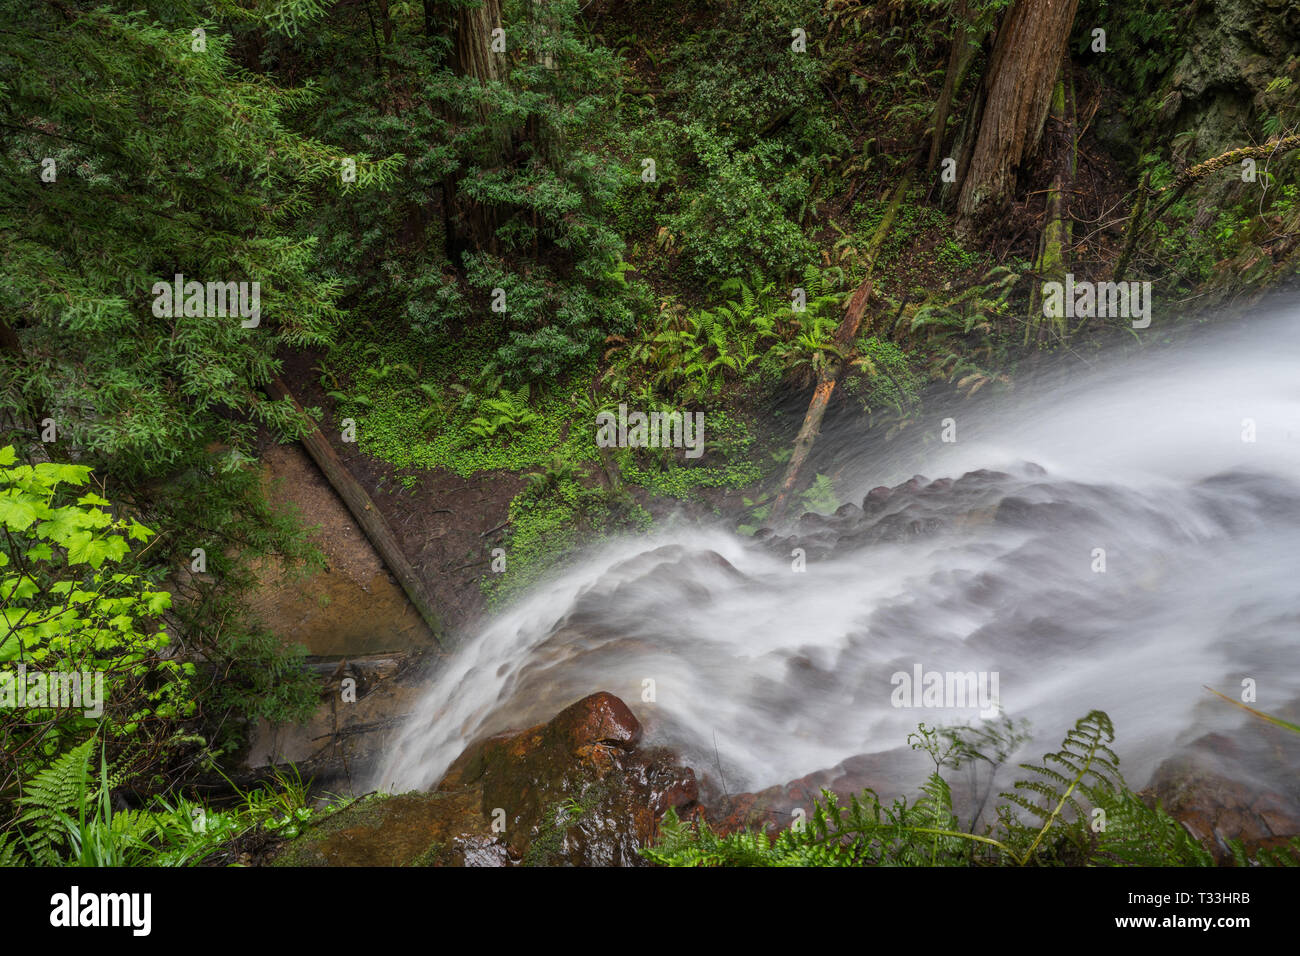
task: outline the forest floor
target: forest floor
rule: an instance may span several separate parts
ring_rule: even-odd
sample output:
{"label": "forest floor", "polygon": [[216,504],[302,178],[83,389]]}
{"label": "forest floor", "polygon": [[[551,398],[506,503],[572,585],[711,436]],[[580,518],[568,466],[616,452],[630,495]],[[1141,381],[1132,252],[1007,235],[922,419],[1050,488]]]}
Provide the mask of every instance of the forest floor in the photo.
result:
{"label": "forest floor", "polygon": [[[354,478],[363,486],[391,527],[405,555],[432,594],[444,625],[453,633],[472,627],[489,610],[482,580],[491,570],[492,550],[502,545],[510,523],[510,503],[527,485],[527,473],[507,470],[482,471],[466,477],[444,468],[399,467],[363,452],[356,443],[340,442],[336,401],[326,393],[315,370],[320,355],[305,351],[286,355],[282,377],[303,406],[323,410],[322,431]],[[296,508],[332,567],[369,567],[379,559],[370,543],[337,515],[346,513],[341,500],[306,456],[286,457],[266,435],[262,453],[274,477],[283,479],[278,496]],[[661,499],[640,488],[630,488],[635,501],[656,519],[672,514],[697,517],[739,513],[744,508],[742,488],[701,488],[693,500]],[[403,650],[411,641],[399,619],[398,632],[391,635],[398,645],[377,650]],[[396,619],[386,603],[377,608],[372,619],[388,623]],[[276,603],[264,594],[260,608],[275,611]],[[271,590],[296,586],[269,580]]]}
{"label": "forest floor", "polygon": [[[303,405],[324,410],[323,431],[352,475],[367,491],[391,527],[406,557],[430,589],[446,625],[454,629],[482,614],[487,604],[479,582],[489,565],[491,548],[496,546],[507,522],[510,502],[525,485],[525,476],[507,471],[484,472],[467,479],[443,469],[399,468],[361,452],[356,444],[338,441],[339,430],[328,426],[337,420],[333,399],[326,395],[313,369],[319,357],[307,351],[286,356],[283,379]],[[348,540],[329,544],[344,555],[373,550],[368,542]],[[304,501],[295,489],[293,494],[309,526],[317,521],[310,507],[311,497]]]}

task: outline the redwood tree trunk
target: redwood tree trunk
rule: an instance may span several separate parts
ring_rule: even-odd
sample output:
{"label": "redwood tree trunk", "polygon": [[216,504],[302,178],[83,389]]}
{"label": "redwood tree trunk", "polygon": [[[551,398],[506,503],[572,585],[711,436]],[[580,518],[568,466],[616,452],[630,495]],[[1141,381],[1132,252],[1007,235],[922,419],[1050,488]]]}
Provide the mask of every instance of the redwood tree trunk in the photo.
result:
{"label": "redwood tree trunk", "polygon": [[[457,75],[474,79],[480,86],[505,79],[506,62],[503,54],[492,51],[493,31],[502,26],[501,0],[482,0],[476,5],[442,10],[451,17],[452,42],[447,65]],[[497,218],[492,208],[459,195],[459,173],[452,173],[444,177],[442,185],[446,253],[459,266],[465,252],[474,248],[495,251]],[[479,125],[485,129],[487,155],[478,158],[482,165],[491,166],[506,152],[508,137],[496,134],[492,105],[481,100],[471,114],[451,117],[457,123]],[[424,0],[425,28],[431,37],[437,21],[440,5],[434,0]]]}
{"label": "redwood tree trunk", "polygon": [[1077,8],[1079,0],[1017,0],[1003,19],[984,81],[984,100],[980,123],[969,166],[965,172],[958,200],[958,230],[968,234],[977,223],[1001,211],[1015,194],[1017,171],[1036,151],[1052,99],[1053,90]]}
{"label": "redwood tree trunk", "polygon": [[[500,0],[484,0],[476,7],[457,7],[455,14],[454,69],[460,75],[472,77],[483,83],[502,79],[503,74],[500,55],[491,51],[492,31],[503,26]],[[484,108],[480,105],[480,118],[486,120],[488,116]]]}

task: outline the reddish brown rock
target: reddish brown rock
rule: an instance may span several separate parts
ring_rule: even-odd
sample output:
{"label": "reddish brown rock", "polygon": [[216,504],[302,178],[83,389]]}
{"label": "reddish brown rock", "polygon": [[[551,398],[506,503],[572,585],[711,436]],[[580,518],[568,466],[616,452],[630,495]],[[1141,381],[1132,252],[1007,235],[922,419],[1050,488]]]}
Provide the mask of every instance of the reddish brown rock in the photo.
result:
{"label": "reddish brown rock", "polygon": [[685,816],[691,814],[699,795],[693,771],[679,765],[673,753],[663,749],[637,750],[643,728],[624,702],[609,693],[596,693],[569,706],[547,723],[486,738],[470,746],[458,757],[433,793],[401,795],[342,812],[319,835],[295,845],[282,861],[300,865],[444,865],[459,866],[528,865],[646,865],[638,851],[657,836],[659,821],[670,806]]}
{"label": "reddish brown rock", "polygon": [[1169,814],[1179,821],[1222,862],[1230,858],[1229,841],[1241,841],[1248,853],[1260,848],[1282,844],[1300,832],[1300,816],[1293,801],[1250,780],[1250,774],[1228,755],[1235,755],[1237,746],[1216,735],[1208,735],[1192,745],[1188,752],[1165,761],[1157,770],[1150,787],[1142,793],[1149,803],[1158,801]]}
{"label": "reddish brown rock", "polygon": [[553,719],[548,726],[571,743],[575,752],[594,744],[614,746],[625,751],[632,751],[641,738],[642,730],[640,723],[622,700],[605,691],[592,695],[568,707]]}

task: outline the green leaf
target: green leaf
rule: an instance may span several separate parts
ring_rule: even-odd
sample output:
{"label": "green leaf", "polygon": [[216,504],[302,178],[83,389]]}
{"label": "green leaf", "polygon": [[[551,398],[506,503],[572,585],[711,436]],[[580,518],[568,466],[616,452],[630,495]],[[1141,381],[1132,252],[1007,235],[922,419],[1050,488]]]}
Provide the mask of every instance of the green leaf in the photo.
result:
{"label": "green leaf", "polygon": [[[41,543],[31,547],[26,551],[25,556],[29,561],[49,561],[53,560],[53,549],[48,543]],[[6,564],[8,560],[7,555],[3,555],[4,560],[0,561],[0,565]]]}
{"label": "green leaf", "polygon": [[0,496],[0,520],[9,530],[19,532],[24,531],[34,523],[40,515],[37,502],[26,497],[6,496]]}

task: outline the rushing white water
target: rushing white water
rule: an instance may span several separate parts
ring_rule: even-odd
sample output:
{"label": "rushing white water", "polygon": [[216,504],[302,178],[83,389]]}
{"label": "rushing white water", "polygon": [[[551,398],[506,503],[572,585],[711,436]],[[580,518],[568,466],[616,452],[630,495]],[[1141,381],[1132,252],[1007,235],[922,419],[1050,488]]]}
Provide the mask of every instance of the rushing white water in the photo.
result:
{"label": "rushing white water", "polygon": [[[940,534],[858,544],[843,539],[820,552],[816,529],[790,533],[809,536],[806,571],[794,571],[789,546],[774,547],[719,528],[681,525],[602,548],[488,623],[442,667],[381,768],[377,785],[395,790],[431,787],[471,739],[545,720],[576,699],[601,689],[623,697],[646,726],[648,741],[670,744],[701,771],[721,770],[732,790],[782,783],[850,757],[898,748],[918,724],[977,721],[977,709],[897,707],[892,675],[922,670],[997,674],[999,703],[1010,716],[1029,718],[1041,744],[1054,744],[1073,721],[1095,707],[1111,714],[1129,781],[1140,784],[1158,760],[1207,730],[1237,726],[1243,715],[1204,691],[1203,684],[1234,694],[1253,677],[1263,710],[1282,710],[1300,696],[1300,311],[1292,308],[1166,349],[1104,360],[1001,400],[930,409],[914,440],[883,447],[849,428],[827,430],[819,442],[838,444],[836,490],[843,501],[860,502],[871,486],[897,483],[918,471],[935,479],[987,468],[1007,472],[961,497],[953,489],[924,496],[926,508],[953,519]],[[956,443],[933,441],[948,416],[956,420]],[[1030,510],[1005,508],[992,521],[993,507],[1010,497]],[[1096,571],[1098,548],[1105,550],[1105,572]]]}

